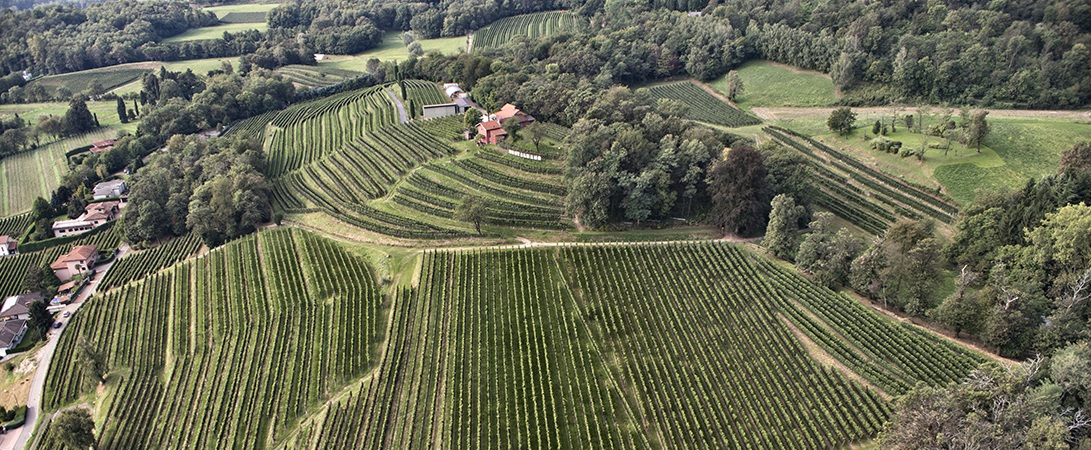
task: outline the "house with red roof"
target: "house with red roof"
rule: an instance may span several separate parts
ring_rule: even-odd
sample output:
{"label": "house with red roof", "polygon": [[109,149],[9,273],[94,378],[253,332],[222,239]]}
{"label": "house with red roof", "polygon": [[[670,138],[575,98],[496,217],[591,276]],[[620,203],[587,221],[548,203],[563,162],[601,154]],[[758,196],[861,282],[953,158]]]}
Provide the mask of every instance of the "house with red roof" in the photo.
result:
{"label": "house with red roof", "polygon": [[116,140],[111,139],[107,139],[94,142],[89,150],[93,153],[99,153],[104,152],[113,148],[116,144]]}
{"label": "house with red roof", "polygon": [[478,134],[483,137],[479,139],[479,143],[495,145],[506,137],[507,133],[501,125],[501,123],[495,120],[485,121],[477,125]]}
{"label": "house with red roof", "polygon": [[500,110],[490,116],[490,119],[494,120],[502,124],[512,118],[518,119],[521,126],[525,127],[536,120],[533,116],[527,114],[509,102],[503,106]]}
{"label": "house with red roof", "polygon": [[99,260],[98,248],[94,245],[84,245],[74,247],[70,252],[59,257],[50,267],[60,281],[68,281],[76,275],[84,272],[92,268]]}
{"label": "house with red roof", "polygon": [[15,239],[8,235],[0,235],[0,257],[13,255],[17,254],[18,243]]}

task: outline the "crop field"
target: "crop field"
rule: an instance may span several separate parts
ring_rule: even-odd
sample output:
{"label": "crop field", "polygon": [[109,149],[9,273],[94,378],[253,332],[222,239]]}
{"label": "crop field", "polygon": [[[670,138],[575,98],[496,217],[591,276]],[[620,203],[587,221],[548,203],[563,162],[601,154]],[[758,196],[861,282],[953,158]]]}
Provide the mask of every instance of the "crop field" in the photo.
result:
{"label": "crop field", "polygon": [[[279,229],[241,239],[133,284],[129,284],[90,300],[66,327],[47,377],[43,409],[52,410],[78,402],[95,392],[76,356],[78,342],[86,341],[107,355],[111,375],[96,433],[99,448],[269,448],[295,427],[302,417],[374,366],[385,326],[384,302],[375,273],[365,261],[333,242],[299,230]],[[64,448],[53,436],[45,435],[43,449]]]}
{"label": "crop field", "polygon": [[473,51],[501,46],[520,36],[524,36],[534,39],[539,37],[562,33],[574,33],[583,29],[588,24],[577,15],[572,13],[553,11],[514,16],[500,19],[474,32],[473,37]]}
{"label": "crop field", "polygon": [[18,239],[31,225],[33,221],[32,221],[30,213],[24,213],[0,219],[0,235],[8,235]]}
{"label": "crop field", "polygon": [[299,90],[307,90],[332,85],[353,77],[359,76],[361,73],[341,69],[331,68],[320,68],[316,66],[298,65],[289,65],[275,69],[275,72],[283,76],[283,78],[296,84]]}
{"label": "crop field", "polygon": [[[388,344],[376,374],[333,404],[284,445],[288,448],[773,448],[800,449],[842,447],[874,437],[889,413],[889,405],[876,389],[816,363],[787,324],[806,328],[812,340],[842,333],[864,352],[848,362],[873,373],[866,380],[895,379],[883,385],[897,392],[918,381],[936,386],[961,377],[985,361],[937,338],[895,322],[723,242],[675,244],[577,246],[513,250],[432,251],[424,255],[417,289],[400,291],[395,300]],[[774,282],[763,281],[763,274],[774,274]]]}
{"label": "crop field", "polygon": [[98,288],[100,292],[143,278],[175,264],[195,254],[202,244],[198,236],[192,233],[175,239],[151,249],[127,254],[116,262],[100,283]]}
{"label": "crop field", "polygon": [[175,43],[191,41],[222,39],[225,32],[236,33],[252,30],[265,31],[268,27],[267,23],[263,22],[239,22],[235,23],[224,23],[219,25],[213,26],[189,29],[182,33],[163,40],[163,43]]}
{"label": "crop field", "polygon": [[693,120],[729,127],[738,127],[761,124],[760,120],[741,111],[689,81],[657,85],[647,88],[648,93],[655,98],[663,98],[680,101],[688,107],[687,117]]}
{"label": "crop field", "polygon": [[265,151],[268,155],[270,167],[269,176],[278,177],[298,169],[325,156],[368,132],[397,121],[395,108],[390,98],[383,90],[383,85],[351,92],[292,106],[280,112],[270,120],[264,131],[265,141]]}
{"label": "crop field", "polygon": [[111,228],[89,236],[79,238],[61,245],[50,247],[40,251],[26,253],[0,258],[0,299],[5,297],[23,292],[22,286],[29,268],[34,267],[48,266],[60,256],[71,250],[74,246],[83,245],[97,245],[101,249],[117,248],[122,238],[117,228],[111,226]]}
{"label": "crop field", "polygon": [[90,90],[92,86],[97,86],[96,93],[109,91],[115,88],[129,83],[138,79],[148,72],[148,69],[138,66],[123,67],[117,66],[49,76],[33,80],[31,84],[42,86],[47,92],[52,93],[63,87],[72,93],[81,93]]}
{"label": "crop field", "polygon": [[958,207],[952,200],[933,190],[907,183],[861,162],[852,156],[804,135],[780,127],[768,127],[763,130],[778,142],[803,154],[813,169],[812,180],[818,189],[815,193],[817,204],[868,232],[878,235],[900,217],[915,219],[931,219],[948,224],[953,223],[959,211]]}
{"label": "crop field", "polygon": [[[417,118],[423,116],[423,106],[427,105],[451,103],[451,101],[439,87],[436,83],[419,80],[406,80],[405,83],[407,98],[404,98],[405,107],[410,118]],[[400,97],[400,89],[395,89],[395,91]]]}
{"label": "crop field", "polygon": [[[839,99],[834,84],[828,75],[799,69],[781,64],[765,61],[752,61],[742,65],[737,70],[744,87],[743,92],[737,98],[738,107],[748,110],[755,107],[778,106],[825,106],[834,104]],[[727,75],[708,83],[715,89],[726,95],[727,89]]]}

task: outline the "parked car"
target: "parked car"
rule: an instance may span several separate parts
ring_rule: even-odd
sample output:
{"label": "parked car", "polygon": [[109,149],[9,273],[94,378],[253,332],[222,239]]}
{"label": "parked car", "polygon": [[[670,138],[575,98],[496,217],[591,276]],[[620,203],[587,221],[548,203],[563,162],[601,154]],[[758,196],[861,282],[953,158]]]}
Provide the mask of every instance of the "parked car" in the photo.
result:
{"label": "parked car", "polygon": [[71,311],[65,311],[62,315],[63,318],[67,318],[71,316]]}
{"label": "parked car", "polygon": [[61,328],[62,324],[62,322],[58,321],[56,322],[54,322],[53,327],[54,329],[58,329]]}

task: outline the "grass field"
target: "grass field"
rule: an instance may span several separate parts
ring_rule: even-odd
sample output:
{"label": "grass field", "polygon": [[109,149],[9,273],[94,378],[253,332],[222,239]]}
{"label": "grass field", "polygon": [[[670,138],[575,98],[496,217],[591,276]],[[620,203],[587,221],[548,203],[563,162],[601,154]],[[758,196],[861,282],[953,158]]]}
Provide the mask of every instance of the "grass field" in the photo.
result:
{"label": "grass field", "polygon": [[241,22],[237,23],[225,23],[214,26],[190,29],[178,35],[165,39],[163,43],[174,43],[190,41],[219,39],[223,37],[224,32],[236,33],[244,31],[254,30],[265,31],[268,27],[265,22]]}
{"label": "grass field", "polygon": [[[865,131],[870,135],[870,124],[881,115],[862,109],[857,122],[858,127],[851,135],[844,137],[833,135],[826,127],[824,118],[802,118],[774,121],[784,127],[815,136],[834,147],[850,152],[856,157],[886,172],[913,182],[929,186],[941,185],[949,196],[963,204],[972,200],[979,189],[990,191],[1021,188],[1028,179],[1036,178],[1055,172],[1062,152],[1080,141],[1091,140],[1091,124],[1066,118],[1036,117],[1029,111],[1025,117],[989,116],[991,131],[979,153],[956,142],[952,142],[952,149],[946,156],[940,148],[927,150],[923,164],[912,157],[906,158],[869,149],[871,144],[863,139]],[[912,148],[920,148],[922,136],[899,127],[898,132],[888,135],[891,139],[900,140]],[[928,142],[934,144],[942,143],[942,139],[931,137]],[[939,117],[929,117],[925,123],[933,123]],[[903,114],[916,110],[903,110]]]}
{"label": "grass field", "polygon": [[[765,61],[753,61],[742,65],[737,70],[743,82],[744,90],[736,102],[741,109],[749,110],[755,107],[774,106],[826,106],[834,103],[838,98],[832,80],[826,75],[815,72],[802,70],[776,63]],[[727,92],[726,75],[709,83],[714,88],[723,93]]]}
{"label": "grass field", "polygon": [[233,22],[232,17],[244,18],[248,21],[253,22],[264,22],[266,14],[273,9],[280,5],[279,3],[243,3],[237,4],[225,5],[203,8],[203,10],[215,13],[220,20],[226,22]]}
{"label": "grass field", "polygon": [[[400,31],[391,31],[384,34],[383,40],[379,46],[366,52],[354,55],[327,55],[327,59],[318,62],[318,67],[325,67],[364,72],[367,59],[376,58],[382,61],[397,61],[407,59],[409,54],[402,40]],[[466,37],[430,39],[419,40],[425,53],[438,52],[445,54],[455,54],[461,51],[465,51],[466,43]]]}

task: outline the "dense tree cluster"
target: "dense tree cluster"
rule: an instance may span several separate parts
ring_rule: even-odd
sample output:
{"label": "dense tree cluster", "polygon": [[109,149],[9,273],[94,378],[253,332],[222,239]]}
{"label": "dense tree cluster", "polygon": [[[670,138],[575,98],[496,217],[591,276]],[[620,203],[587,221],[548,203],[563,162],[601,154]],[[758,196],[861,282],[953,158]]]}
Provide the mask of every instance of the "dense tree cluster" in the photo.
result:
{"label": "dense tree cluster", "polygon": [[1091,443],[1091,418],[1086,411],[1091,411],[1091,348],[1085,341],[1060,350],[1050,360],[1034,359],[1015,367],[985,365],[957,384],[941,387],[919,386],[896,401],[895,412],[880,439],[882,447],[896,450],[954,448],[1054,449],[1087,448]]}
{"label": "dense tree cluster", "polygon": [[191,28],[213,25],[217,20],[215,15],[190,6],[186,3],[162,0],[153,2],[124,0],[92,4],[85,7],[74,5],[50,5],[19,12],[0,8],[0,29],[5,30],[0,36],[0,70],[3,74],[18,73],[29,69],[33,74],[67,72],[149,59],[142,51],[142,46],[162,40]]}
{"label": "dense tree cluster", "polygon": [[121,222],[126,239],[134,243],[153,241],[165,236],[179,236],[191,230],[200,235],[203,241],[210,246],[218,245],[229,239],[253,232],[259,223],[270,221],[272,214],[269,198],[270,185],[262,174],[264,160],[258,144],[238,139],[225,138],[207,139],[197,136],[174,136],[164,151],[155,154],[133,178],[130,200]]}

